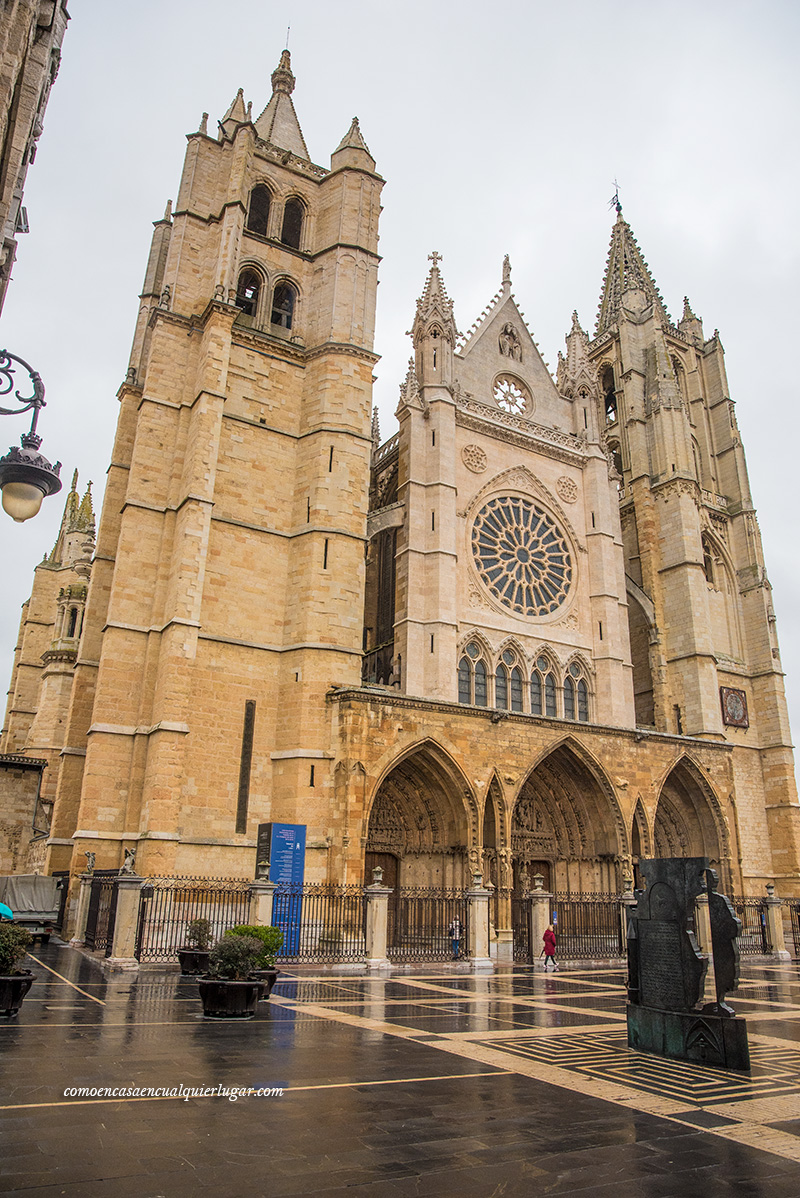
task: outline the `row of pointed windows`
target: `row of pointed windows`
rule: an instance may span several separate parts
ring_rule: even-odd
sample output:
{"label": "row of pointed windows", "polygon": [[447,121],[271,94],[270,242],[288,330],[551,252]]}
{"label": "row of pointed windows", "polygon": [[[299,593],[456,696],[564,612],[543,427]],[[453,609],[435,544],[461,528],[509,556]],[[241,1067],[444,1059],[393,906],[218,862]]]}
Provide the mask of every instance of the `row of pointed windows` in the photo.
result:
{"label": "row of pointed windows", "polygon": [[[257,184],[251,191],[245,225],[247,230],[259,236],[266,237],[270,236],[271,221],[270,216],[273,205],[273,198],[269,188],[264,184]],[[284,203],[279,240],[285,245],[295,249],[301,248],[305,212],[302,201],[295,197],[290,197]]]}
{"label": "row of pointed windows", "polygon": [[[264,280],[258,271],[248,266],[240,273],[236,292],[235,303],[238,308],[257,322],[260,315],[259,308],[260,297]],[[277,283],[272,291],[272,301],[269,309],[271,325],[288,330],[292,328],[298,291],[292,284],[284,280]]]}
{"label": "row of pointed windows", "polygon": [[548,717],[589,722],[589,689],[582,665],[572,661],[563,675],[548,654],[539,654],[529,674],[511,650],[505,650],[492,673],[479,643],[472,641],[466,647],[458,665],[458,699],[459,703]]}

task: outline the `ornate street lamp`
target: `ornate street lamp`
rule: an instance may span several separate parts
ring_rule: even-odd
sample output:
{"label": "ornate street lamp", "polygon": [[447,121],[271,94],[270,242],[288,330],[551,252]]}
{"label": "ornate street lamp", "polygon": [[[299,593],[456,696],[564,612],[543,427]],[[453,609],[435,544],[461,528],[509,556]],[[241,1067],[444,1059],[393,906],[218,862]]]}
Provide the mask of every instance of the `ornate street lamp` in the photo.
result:
{"label": "ornate street lamp", "polygon": [[33,396],[23,397],[18,390],[13,393],[21,406],[10,409],[0,407],[0,414],[15,415],[34,409],[30,431],[21,436],[21,448],[11,447],[7,455],[0,459],[0,489],[2,493],[2,507],[15,521],[22,522],[36,515],[40,509],[43,498],[58,492],[62,486],[59,476],[61,463],[51,464],[39,451],[42,439],[36,432],[39,411],[45,404],[45,390],[40,376],[22,359],[4,350],[0,352],[0,396],[10,394],[14,385],[12,362],[17,362],[28,372],[33,388]]}

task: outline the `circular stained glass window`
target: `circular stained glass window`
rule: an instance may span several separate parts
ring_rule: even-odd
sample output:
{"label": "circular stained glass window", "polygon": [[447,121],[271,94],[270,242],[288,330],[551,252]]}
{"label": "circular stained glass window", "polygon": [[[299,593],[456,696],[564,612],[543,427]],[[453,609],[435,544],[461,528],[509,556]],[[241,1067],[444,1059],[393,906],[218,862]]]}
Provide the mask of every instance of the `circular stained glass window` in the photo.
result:
{"label": "circular stained glass window", "polygon": [[523,616],[540,616],[552,613],[564,603],[571,585],[573,568],[566,540],[550,516],[530,499],[505,496],[492,499],[481,508],[473,524],[472,535],[473,558],[483,583],[502,605]]}
{"label": "circular stained glass window", "polygon": [[519,381],[511,376],[501,375],[496,380],[493,389],[493,396],[496,404],[503,411],[514,414],[521,415],[525,413],[529,405],[529,393]]}

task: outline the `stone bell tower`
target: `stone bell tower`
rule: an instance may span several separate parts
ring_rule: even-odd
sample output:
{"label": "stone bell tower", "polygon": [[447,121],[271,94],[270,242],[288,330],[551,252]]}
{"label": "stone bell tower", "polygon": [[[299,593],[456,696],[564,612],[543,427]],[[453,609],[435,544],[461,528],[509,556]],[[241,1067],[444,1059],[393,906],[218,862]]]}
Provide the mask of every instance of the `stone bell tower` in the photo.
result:
{"label": "stone bell tower", "polygon": [[708,338],[686,299],[681,320],[673,324],[632,232],[618,204],[604,280],[596,332],[584,355],[594,370],[582,389],[591,399],[606,448],[618,471],[637,726],[664,732],[731,743],[746,892],[748,873],[795,879],[800,867],[800,821],[789,727],[770,588],[718,331]]}
{"label": "stone bell tower", "polygon": [[324,696],[332,685],[360,682],[363,590],[380,194],[383,184],[355,117],[326,169],[312,164],[291,98],[295,81],[286,50],[272,76],[272,99],[255,120],[240,91],[213,132],[206,116],[189,139],[177,201],[155,225],[128,373],[119,393],[120,414],[100,529],[67,740],[82,751],[64,758],[51,842],[51,867],[82,867],[85,850],[96,851],[98,867],[117,867],[126,848],[136,848],[139,872],[252,875],[257,824],[271,819],[308,825],[308,879],[326,877],[332,730]]}

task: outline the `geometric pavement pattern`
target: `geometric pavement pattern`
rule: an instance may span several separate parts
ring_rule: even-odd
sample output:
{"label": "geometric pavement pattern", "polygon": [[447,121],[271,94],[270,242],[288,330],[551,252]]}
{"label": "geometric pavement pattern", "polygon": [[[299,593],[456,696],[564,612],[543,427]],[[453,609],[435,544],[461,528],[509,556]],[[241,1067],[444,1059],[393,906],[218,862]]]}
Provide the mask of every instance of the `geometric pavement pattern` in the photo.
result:
{"label": "geometric pavement pattern", "polygon": [[706,1105],[796,1093],[800,1090],[800,1050],[750,1044],[751,1075],[739,1075],[705,1066],[651,1056],[628,1049],[626,1033],[621,1031],[544,1037],[538,1036],[520,1036],[488,1040],[470,1040],[492,1050],[506,1052],[607,1082],[612,1081],[654,1094],[667,1096],[682,1102]]}

